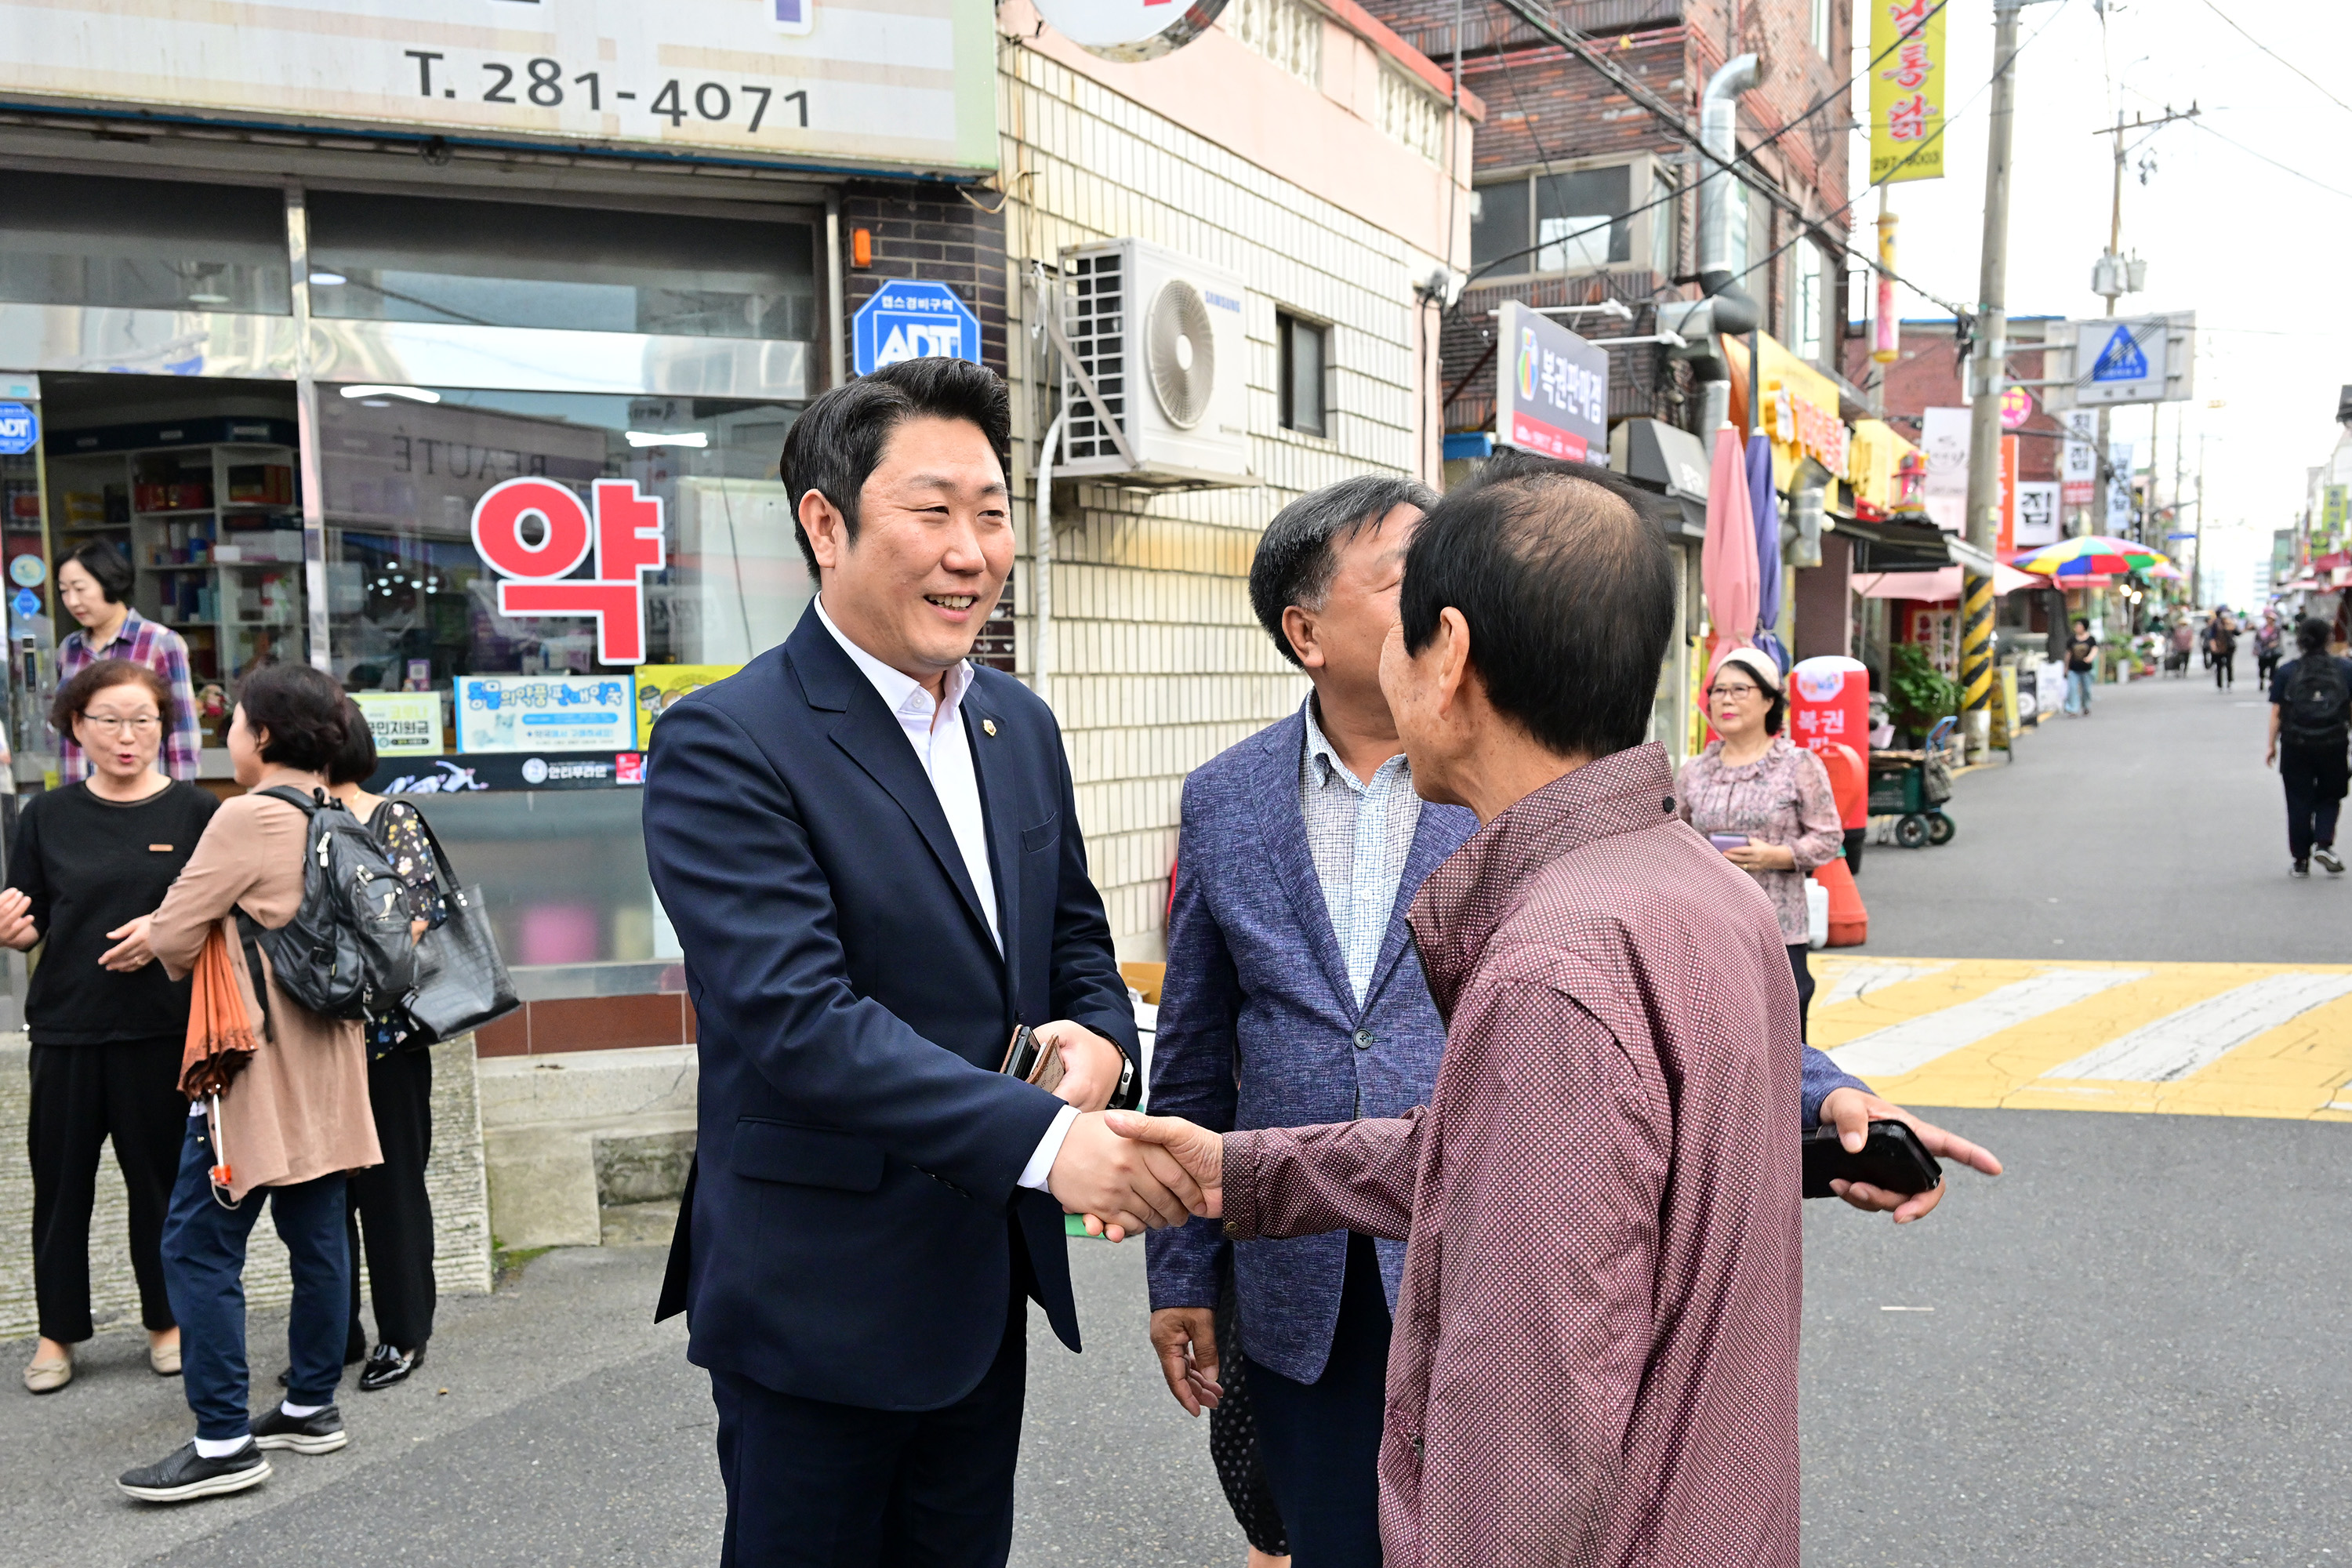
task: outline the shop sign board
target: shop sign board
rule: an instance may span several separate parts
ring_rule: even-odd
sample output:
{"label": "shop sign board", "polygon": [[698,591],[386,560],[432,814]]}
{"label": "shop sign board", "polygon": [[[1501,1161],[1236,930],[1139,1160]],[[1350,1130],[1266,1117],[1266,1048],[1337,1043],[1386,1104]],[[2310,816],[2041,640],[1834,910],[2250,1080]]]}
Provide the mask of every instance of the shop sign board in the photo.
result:
{"label": "shop sign board", "polygon": [[853,314],[853,335],[856,374],[866,375],[887,365],[926,357],[949,357],[978,362],[982,359],[982,334],[977,317],[947,284],[938,282],[893,279],[886,283]]}
{"label": "shop sign board", "polygon": [[559,4],[485,4],[483,0],[279,0],[263,6],[171,3],[59,5],[52,0],[0,0],[0,65],[15,99],[118,104],[312,127],[387,126],[464,139],[803,160],[815,156],[887,166],[987,170],[997,164],[993,10],[959,0],[568,0]]}
{"label": "shop sign board", "polygon": [[2108,488],[2105,531],[2114,537],[2126,537],[2137,515],[2133,483],[2134,447],[2132,443],[2111,442],[2109,455],[2111,476]]}
{"label": "shop sign board", "polygon": [[1972,441],[1969,409],[1964,407],[1930,407],[1922,412],[1922,446],[1927,465],[1920,490],[1927,516],[1941,531],[1956,533],[1965,531],[1968,478]]}
{"label": "shop sign board", "polygon": [[457,679],[455,704],[459,753],[512,752],[617,752],[635,735],[635,706],[633,676],[623,674],[593,676],[545,675],[464,676]]}
{"label": "shop sign board", "polygon": [[1933,0],[1872,0],[1871,58],[1875,64],[1870,85],[1871,138],[1871,184],[1889,183],[1943,176],[1943,108],[1947,5]]}
{"label": "shop sign board", "polygon": [[567,790],[639,786],[644,783],[644,754],[639,752],[592,754],[566,753],[552,757],[519,753],[480,753],[427,758],[401,757],[385,760],[362,787],[381,795],[456,794],[528,790]]}
{"label": "shop sign board", "polygon": [[1999,402],[2000,417],[2002,429],[2012,431],[2021,428],[2032,419],[2035,411],[2035,404],[2032,393],[2024,386],[2011,385],[2001,394]]}
{"label": "shop sign board", "polygon": [[[505,480],[485,491],[473,508],[471,530],[476,551],[499,576],[498,609],[509,616],[593,616],[597,624],[597,659],[607,665],[640,665],[646,650],[644,574],[662,570],[667,563],[662,499],[641,494],[633,479],[597,479],[593,484],[593,515],[572,489],[550,478],[529,476]],[[593,546],[595,575],[588,580],[571,577]]]}
{"label": "shop sign board", "polygon": [[2097,472],[2095,438],[2097,416],[2094,410],[2069,410],[2065,416],[2069,435],[2063,446],[2061,473],[2062,504],[2067,508],[2088,507],[2093,501]]}
{"label": "shop sign board", "polygon": [[1788,713],[1796,744],[1818,752],[1832,744],[1844,744],[1862,752],[1868,750],[1868,670],[1860,661],[1841,656],[1818,656],[1797,662],[1791,669],[1791,698]]}
{"label": "shop sign board", "polygon": [[33,409],[26,404],[16,402],[0,402],[0,455],[19,456],[31,451],[39,439],[39,421]]}
{"label": "shop sign board", "polygon": [[366,719],[378,755],[438,755],[445,750],[441,696],[435,692],[381,692],[355,691],[349,694]]}
{"label": "shop sign board", "polygon": [[1504,303],[1497,324],[1500,343],[1496,437],[1498,443],[1570,461],[1586,462],[1596,448],[1606,454],[1609,366],[1606,352],[1514,300]]}
{"label": "shop sign board", "polygon": [[2017,550],[2028,550],[2057,542],[2060,536],[2061,484],[2051,481],[2030,481],[2018,483],[2013,542]]}
{"label": "shop sign board", "polygon": [[1996,550],[2004,555],[2016,550],[2020,450],[2020,438],[2012,434],[2000,437],[2000,447],[1998,468],[1999,497],[1997,506],[1999,522]]}

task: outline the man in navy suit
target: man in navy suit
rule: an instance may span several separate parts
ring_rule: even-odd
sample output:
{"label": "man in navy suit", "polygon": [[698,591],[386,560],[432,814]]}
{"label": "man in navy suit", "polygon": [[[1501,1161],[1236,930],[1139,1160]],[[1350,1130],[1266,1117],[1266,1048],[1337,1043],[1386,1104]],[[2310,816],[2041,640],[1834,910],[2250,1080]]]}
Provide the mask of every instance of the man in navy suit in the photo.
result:
{"label": "man in navy suit", "polygon": [[[1252,605],[1277,647],[1313,683],[1302,710],[1209,761],[1187,779],[1152,1076],[1150,1110],[1220,1132],[1395,1117],[1430,1100],[1446,1037],[1411,942],[1404,915],[1423,880],[1477,830],[1470,810],[1421,802],[1380,679],[1381,647],[1396,626],[1406,550],[1433,494],[1409,479],[1365,476],[1296,500],[1267,525],[1251,572]],[[1265,1471],[1298,1568],[1379,1568],[1378,1463],[1391,1313],[1402,1280],[1403,1243],[1344,1233],[1234,1244],[1206,1219],[1148,1237],[1152,1338],[1172,1394],[1193,1414],[1222,1395],[1213,1310],[1224,1269],[1234,1283],[1247,1393]],[[1990,1155],[1887,1104],[1815,1050],[1804,1055],[1803,1124],[1831,1121],[1857,1149],[1873,1117],[1909,1121],[1937,1154],[1997,1173]],[[1915,1219],[1934,1207],[1943,1189],[1907,1198],[1854,1184],[1841,1194],[1856,1206]]]}
{"label": "man in navy suit", "polygon": [[[666,712],[656,731],[643,814],[651,878],[680,939],[701,1041],[698,1151],[656,1316],[688,1313],[689,1359],[710,1373],[728,1510],[722,1563],[998,1568],[1007,1559],[1025,1371],[1025,1301],[1034,1299],[1065,1344],[1080,1348],[1064,1243],[1066,1206],[1134,1228],[1180,1222],[1196,1193],[1171,1163],[1139,1161],[1100,1113],[1138,1054],[1132,1015],[1076,819],[1071,778],[1052,713],[1019,683],[967,658],[1009,574],[1014,549],[1004,475],[1010,406],[1003,381],[968,362],[927,358],[889,367],[817,398],[790,430],[781,465],[819,595],[784,644]],[[1062,1053],[1067,1074],[1054,1095],[997,1071],[1019,1023]]]}

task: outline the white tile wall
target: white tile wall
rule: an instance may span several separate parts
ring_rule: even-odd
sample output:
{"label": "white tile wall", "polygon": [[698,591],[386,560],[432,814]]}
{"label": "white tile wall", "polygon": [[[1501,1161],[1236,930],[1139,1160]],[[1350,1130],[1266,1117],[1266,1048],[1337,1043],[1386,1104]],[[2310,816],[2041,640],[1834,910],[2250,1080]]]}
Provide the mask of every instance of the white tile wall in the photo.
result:
{"label": "white tile wall", "polygon": [[[1054,577],[1055,701],[1076,776],[1079,818],[1122,957],[1154,959],[1164,954],[1164,915],[1184,775],[1199,763],[1297,707],[1307,688],[1254,618],[1245,583],[1260,529],[1297,494],[1367,470],[1410,470],[1416,452],[1412,281],[1433,263],[1415,247],[1034,51],[1011,46],[1002,51],[999,82],[1013,324],[1016,477],[1024,531],[1032,526],[1030,466],[1058,380],[1030,325],[1029,258],[1055,265],[1064,247],[1106,238],[1139,237],[1238,272],[1246,284],[1255,488],[1150,495],[1097,486],[1057,487]],[[1279,305],[1332,322],[1332,437],[1308,437],[1276,429],[1275,313]],[[1017,574],[1024,671],[1034,630],[1031,562]]]}

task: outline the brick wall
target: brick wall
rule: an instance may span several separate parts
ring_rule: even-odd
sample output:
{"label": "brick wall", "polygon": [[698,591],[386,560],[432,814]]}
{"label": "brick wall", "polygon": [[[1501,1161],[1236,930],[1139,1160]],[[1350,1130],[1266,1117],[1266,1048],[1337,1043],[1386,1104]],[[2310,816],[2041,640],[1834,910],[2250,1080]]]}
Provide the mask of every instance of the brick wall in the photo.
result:
{"label": "brick wall", "polygon": [[[1094,879],[1103,893],[1122,959],[1153,960],[1164,954],[1164,917],[1183,777],[1192,768],[1297,707],[1307,687],[1256,624],[1247,604],[1246,575],[1265,521],[1298,493],[1370,470],[1412,470],[1419,384],[1435,369],[1415,353],[1413,284],[1436,260],[1317,195],[1034,50],[1013,47],[1000,57],[1010,265],[1024,270],[1029,257],[1055,267],[1065,247],[1109,237],[1138,237],[1238,273],[1244,280],[1253,488],[1158,493],[1080,483],[1055,486],[1054,704],[1064,727]],[[1313,437],[1277,428],[1275,315],[1279,306],[1330,324],[1329,436]],[[1059,370],[1024,349],[1014,359],[1017,508],[1025,536],[1033,539],[1031,461],[1052,410]],[[1014,342],[1025,344],[1026,299],[1014,297]],[[1024,561],[1023,630],[1032,626]]]}
{"label": "brick wall", "polygon": [[[433,1148],[425,1179],[435,1217],[436,1284],[445,1294],[484,1293],[490,1287],[490,1237],[471,1039],[464,1038],[434,1047]],[[30,1247],[32,1197],[26,1146],[28,1078],[24,1036],[0,1041],[0,1339],[27,1337],[37,1330]],[[128,1258],[126,1194],[110,1147],[100,1153],[90,1247],[93,1317],[100,1332],[140,1328],[138,1297]],[[286,1250],[269,1224],[255,1226],[244,1280],[249,1307],[281,1305],[291,1298]],[[265,1381],[270,1368],[255,1369]]]}

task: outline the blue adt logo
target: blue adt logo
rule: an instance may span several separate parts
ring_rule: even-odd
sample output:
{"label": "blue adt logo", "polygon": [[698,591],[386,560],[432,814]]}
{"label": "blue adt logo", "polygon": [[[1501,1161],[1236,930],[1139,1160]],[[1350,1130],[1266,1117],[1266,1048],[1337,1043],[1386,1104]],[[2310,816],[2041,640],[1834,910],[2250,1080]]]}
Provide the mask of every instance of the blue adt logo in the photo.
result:
{"label": "blue adt logo", "polygon": [[30,451],[38,440],[38,421],[32,409],[25,404],[14,402],[0,403],[0,455],[17,456]]}
{"label": "blue adt logo", "polygon": [[977,362],[981,359],[981,326],[972,311],[943,283],[891,279],[855,312],[853,327],[856,373],[864,375],[889,364],[924,357],[953,357]]}

